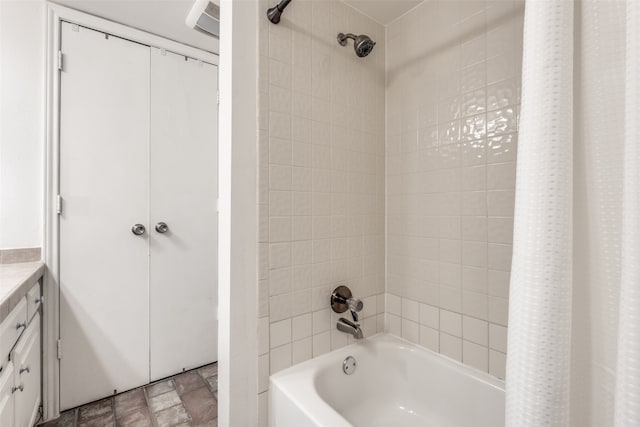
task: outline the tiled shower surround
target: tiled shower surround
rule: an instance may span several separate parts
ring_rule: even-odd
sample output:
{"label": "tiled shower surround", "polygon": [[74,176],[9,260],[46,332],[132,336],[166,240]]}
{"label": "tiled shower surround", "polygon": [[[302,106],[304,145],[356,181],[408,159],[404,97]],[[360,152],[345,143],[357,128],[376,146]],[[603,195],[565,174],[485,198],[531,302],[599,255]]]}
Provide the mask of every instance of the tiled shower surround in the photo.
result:
{"label": "tiled shower surround", "polygon": [[387,140],[386,147],[387,247],[387,330],[501,378],[505,371],[509,280],[511,261],[517,136],[522,48],[523,2],[499,1],[492,2],[426,1],[387,27]]}
{"label": "tiled shower surround", "polygon": [[[511,252],[523,4],[504,1],[427,1],[385,27],[339,1],[295,0],[289,5],[279,25],[270,24],[264,16],[259,15],[260,43],[259,227],[258,246],[259,261],[258,402],[261,425],[266,425],[268,377],[275,372],[349,343],[352,338],[335,330],[336,315],[329,310],[329,293],[338,284],[344,282],[366,303],[361,322],[366,336],[384,329],[500,377],[504,377],[509,276]],[[339,31],[370,35],[378,44],[367,58],[356,58],[352,44],[342,48],[335,40]],[[261,0],[260,11],[273,5]]]}
{"label": "tiled shower surround", "polygon": [[[261,424],[266,422],[268,376],[291,365],[347,345],[351,338],[335,329],[338,316],[329,309],[330,292],[340,283],[346,283],[356,296],[365,300],[361,321],[365,336],[383,329],[384,292],[385,78],[385,31],[383,26],[372,21],[339,1],[314,1],[296,0],[289,5],[279,25],[270,24],[264,16],[259,16],[260,36],[259,234],[258,239],[259,269],[258,396]],[[335,38],[339,32],[365,33],[377,42],[373,55],[363,59],[356,57],[352,45],[341,47]],[[262,1],[260,11],[273,5]]]}

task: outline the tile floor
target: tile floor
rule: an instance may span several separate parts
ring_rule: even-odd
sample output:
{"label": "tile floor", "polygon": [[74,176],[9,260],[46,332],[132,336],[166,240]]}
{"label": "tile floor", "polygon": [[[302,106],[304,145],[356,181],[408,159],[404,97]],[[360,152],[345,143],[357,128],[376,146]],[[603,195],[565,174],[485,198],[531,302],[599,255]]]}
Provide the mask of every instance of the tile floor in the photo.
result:
{"label": "tile floor", "polygon": [[167,379],[111,397],[63,412],[60,418],[40,425],[44,427],[134,427],[217,426],[217,362],[194,370],[188,371]]}

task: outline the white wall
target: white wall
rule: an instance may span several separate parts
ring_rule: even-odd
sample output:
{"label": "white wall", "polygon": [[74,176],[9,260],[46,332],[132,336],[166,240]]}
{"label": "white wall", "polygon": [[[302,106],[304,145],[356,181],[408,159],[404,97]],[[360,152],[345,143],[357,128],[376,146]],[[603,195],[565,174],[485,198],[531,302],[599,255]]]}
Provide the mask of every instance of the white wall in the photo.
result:
{"label": "white wall", "polygon": [[523,2],[506,0],[491,2],[427,1],[387,27],[387,293],[388,330],[504,379],[509,283],[511,262],[516,153],[522,49]]}
{"label": "white wall", "polygon": [[[268,379],[270,374],[348,344],[351,338],[336,330],[337,315],[329,309],[329,295],[339,282],[346,282],[356,297],[364,298],[365,306],[361,319],[365,337],[383,328],[384,286],[384,74],[385,53],[384,27],[339,1],[319,1],[293,1],[286,10],[279,25],[272,25],[263,14],[272,4],[261,2],[259,15],[260,43],[259,234],[258,387],[261,424],[265,426]],[[356,57],[352,42],[343,48],[335,40],[339,32],[368,33],[378,44],[367,58]]]}
{"label": "white wall", "polygon": [[41,247],[43,238],[44,126],[45,55],[44,51],[45,29],[45,5],[43,1],[4,1],[0,2],[0,248]]}
{"label": "white wall", "polygon": [[258,403],[255,392],[257,388],[257,346],[255,338],[257,327],[257,281],[256,244],[257,226],[257,173],[258,151],[257,142],[258,100],[257,91],[258,75],[257,38],[258,30],[256,24],[258,10],[256,2],[223,0],[221,4],[221,38],[219,86],[220,90],[219,187],[219,265],[218,276],[219,298],[219,375],[218,426],[256,426]]}

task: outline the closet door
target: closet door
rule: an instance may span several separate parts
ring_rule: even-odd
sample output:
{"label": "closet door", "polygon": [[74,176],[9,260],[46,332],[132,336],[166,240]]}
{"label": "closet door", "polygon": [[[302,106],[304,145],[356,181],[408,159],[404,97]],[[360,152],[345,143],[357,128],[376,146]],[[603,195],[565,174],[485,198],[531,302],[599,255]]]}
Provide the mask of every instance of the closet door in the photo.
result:
{"label": "closet door", "polygon": [[[151,47],[150,206],[150,334],[151,380],[159,379],[183,370],[217,361],[217,67]],[[163,231],[160,223],[166,224],[167,230]]]}
{"label": "closet door", "polygon": [[[91,30],[64,23],[62,27],[63,70],[61,74],[60,139],[60,191],[63,201],[60,226],[60,327],[62,354],[60,365],[61,409],[66,409],[147,383],[149,379],[148,236],[149,63],[150,59],[149,47]],[[131,231],[135,223],[148,228],[144,234],[136,235]]]}

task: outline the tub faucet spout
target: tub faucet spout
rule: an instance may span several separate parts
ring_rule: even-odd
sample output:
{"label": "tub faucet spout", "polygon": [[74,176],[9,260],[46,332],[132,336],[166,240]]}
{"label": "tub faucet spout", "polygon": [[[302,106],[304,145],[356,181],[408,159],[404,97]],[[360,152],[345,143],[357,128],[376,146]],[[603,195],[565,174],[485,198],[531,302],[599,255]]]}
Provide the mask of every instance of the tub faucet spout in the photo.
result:
{"label": "tub faucet spout", "polygon": [[342,332],[350,334],[356,339],[364,339],[363,333],[360,326],[356,323],[344,318],[340,318],[337,323],[337,329]]}

